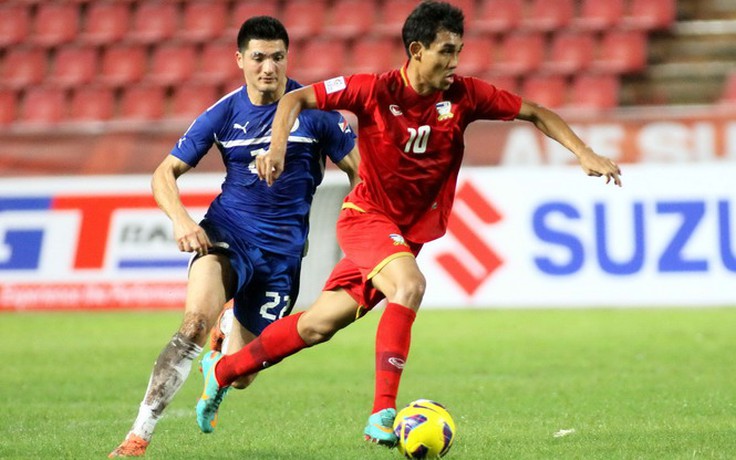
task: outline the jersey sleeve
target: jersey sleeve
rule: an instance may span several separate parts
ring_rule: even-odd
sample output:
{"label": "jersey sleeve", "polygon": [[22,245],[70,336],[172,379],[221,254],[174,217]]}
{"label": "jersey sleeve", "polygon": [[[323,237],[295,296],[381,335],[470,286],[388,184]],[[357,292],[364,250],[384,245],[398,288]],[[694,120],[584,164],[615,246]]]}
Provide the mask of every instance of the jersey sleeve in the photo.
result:
{"label": "jersey sleeve", "polygon": [[332,111],[330,112],[322,112],[321,123],[321,129],[322,133],[321,137],[322,151],[329,157],[332,162],[337,163],[343,159],[355,146],[355,134],[346,119],[338,112]]}
{"label": "jersey sleeve", "polygon": [[489,83],[479,79],[470,77],[466,79],[469,92],[473,95],[474,107],[473,113],[475,119],[500,120],[511,120],[517,117],[521,108],[522,100],[520,96],[498,88]]}
{"label": "jersey sleeve", "polygon": [[179,140],[170,153],[186,163],[191,167],[195,167],[198,163],[207,153],[212,146],[215,140],[215,130],[208,112],[204,112],[193,122]]}
{"label": "jersey sleeve", "polygon": [[316,95],[318,108],[324,110],[347,110],[357,114],[367,105],[365,102],[368,98],[377,77],[371,74],[358,74],[346,77],[342,76],[321,82],[315,83],[313,86]]}

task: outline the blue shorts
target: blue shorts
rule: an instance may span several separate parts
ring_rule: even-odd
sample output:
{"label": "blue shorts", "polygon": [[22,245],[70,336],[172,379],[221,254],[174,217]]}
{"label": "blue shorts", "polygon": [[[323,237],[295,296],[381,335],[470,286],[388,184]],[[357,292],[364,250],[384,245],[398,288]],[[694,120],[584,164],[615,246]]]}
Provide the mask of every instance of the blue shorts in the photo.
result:
{"label": "blue shorts", "polygon": [[264,328],[278,319],[290,313],[296,301],[299,290],[300,273],[302,256],[289,256],[265,251],[253,245],[249,242],[232,234],[225,229],[206,219],[199,223],[215,246],[209,252],[222,254],[228,257],[232,269],[236,276],[233,294],[234,304],[234,315],[245,328],[256,335],[260,335]]}

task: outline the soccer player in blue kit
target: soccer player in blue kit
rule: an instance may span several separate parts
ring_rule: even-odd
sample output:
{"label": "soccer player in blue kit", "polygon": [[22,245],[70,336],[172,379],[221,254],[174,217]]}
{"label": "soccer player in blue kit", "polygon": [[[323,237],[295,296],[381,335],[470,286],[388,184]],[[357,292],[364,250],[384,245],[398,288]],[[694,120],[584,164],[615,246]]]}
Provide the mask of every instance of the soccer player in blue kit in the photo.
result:
{"label": "soccer player in blue kit", "polygon": [[[310,206],[316,188],[322,180],[326,156],[346,172],[352,185],[357,184],[359,159],[354,134],[340,113],[311,110],[301,113],[288,139],[287,166],[279,181],[270,187],[258,178],[255,157],[264,152],[271,140],[271,125],[278,101],[287,92],[301,87],[285,75],[289,40],[285,27],[275,18],[260,16],[244,21],[238,33],[236,59],[247,84],[223,97],[197,118],[154,172],[152,180],[153,194],[159,206],[172,221],[175,239],[180,251],[195,253],[190,265],[184,317],[178,330],[158,356],[136,419],[126,438],[109,456],[114,457],[144,456],[158,420],[188,376],[193,361],[201,352],[210,330],[226,302],[233,298],[235,320],[229,336],[227,352],[233,353],[257,337],[267,325],[289,313],[297,296],[301,261],[305,251]],[[195,222],[182,204],[176,182],[178,177],[197,165],[214,144],[219,149],[226,167],[226,175],[221,192],[211,204],[203,220]],[[251,376],[237,382],[236,388],[245,388],[252,380]]]}

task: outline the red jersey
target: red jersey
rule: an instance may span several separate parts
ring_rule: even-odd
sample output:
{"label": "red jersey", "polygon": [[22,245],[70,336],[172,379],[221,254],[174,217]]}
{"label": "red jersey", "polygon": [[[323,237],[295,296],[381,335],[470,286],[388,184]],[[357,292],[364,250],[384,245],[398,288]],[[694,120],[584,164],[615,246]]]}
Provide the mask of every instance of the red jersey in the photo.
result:
{"label": "red jersey", "polygon": [[409,84],[405,67],[379,75],[365,74],[334,78],[314,85],[318,107],[324,110],[344,109],[354,113],[358,120],[358,137],[361,160],[359,172],[362,181],[346,198],[346,205],[368,212],[379,212],[389,217],[402,230],[404,238],[417,243],[424,243],[440,237],[445,233],[454,197],[457,176],[464,152],[464,132],[469,123],[479,119],[498,120],[510,120],[516,118],[521,106],[521,98],[476,78],[457,77],[446,91],[420,96]]}

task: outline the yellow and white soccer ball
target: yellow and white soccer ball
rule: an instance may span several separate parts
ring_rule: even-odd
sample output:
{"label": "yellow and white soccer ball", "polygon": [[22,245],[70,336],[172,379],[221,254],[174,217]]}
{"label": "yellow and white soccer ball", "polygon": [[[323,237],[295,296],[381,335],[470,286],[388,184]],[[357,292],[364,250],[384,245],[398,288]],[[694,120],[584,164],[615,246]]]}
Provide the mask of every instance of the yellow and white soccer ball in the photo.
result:
{"label": "yellow and white soccer ball", "polygon": [[446,408],[439,403],[426,399],[420,399],[412,402],[398,412],[394,424],[394,431],[398,438],[398,450],[405,457],[411,459],[431,459],[443,457],[450,449],[454,440],[456,429],[454,421]]}

